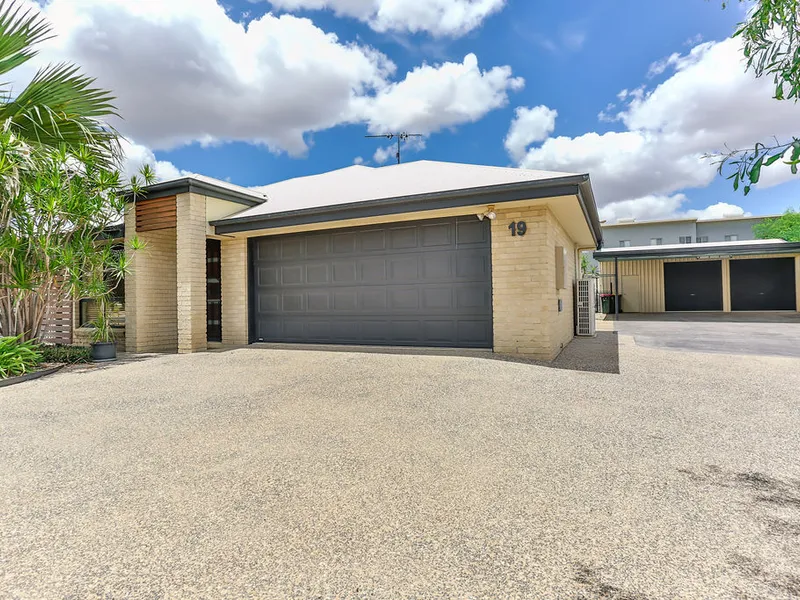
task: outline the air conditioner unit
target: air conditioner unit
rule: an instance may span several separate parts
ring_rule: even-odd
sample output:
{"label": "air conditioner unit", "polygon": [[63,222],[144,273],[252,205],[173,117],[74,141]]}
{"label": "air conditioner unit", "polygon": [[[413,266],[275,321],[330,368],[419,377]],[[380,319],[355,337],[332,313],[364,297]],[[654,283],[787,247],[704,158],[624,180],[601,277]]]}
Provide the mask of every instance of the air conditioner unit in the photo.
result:
{"label": "air conditioner unit", "polygon": [[593,278],[587,278],[577,280],[577,312],[576,335],[593,337],[596,335],[595,292],[596,280]]}

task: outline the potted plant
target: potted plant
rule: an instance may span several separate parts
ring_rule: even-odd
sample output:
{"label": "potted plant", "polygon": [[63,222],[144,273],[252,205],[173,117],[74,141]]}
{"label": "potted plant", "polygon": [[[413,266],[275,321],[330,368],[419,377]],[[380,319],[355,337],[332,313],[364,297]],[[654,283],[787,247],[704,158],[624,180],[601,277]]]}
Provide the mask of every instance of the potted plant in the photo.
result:
{"label": "potted plant", "polygon": [[114,333],[108,313],[108,302],[106,297],[96,298],[98,305],[99,311],[97,316],[92,323],[93,327],[91,349],[91,358],[93,362],[107,362],[116,360],[117,356],[116,351],[116,343],[114,339]]}

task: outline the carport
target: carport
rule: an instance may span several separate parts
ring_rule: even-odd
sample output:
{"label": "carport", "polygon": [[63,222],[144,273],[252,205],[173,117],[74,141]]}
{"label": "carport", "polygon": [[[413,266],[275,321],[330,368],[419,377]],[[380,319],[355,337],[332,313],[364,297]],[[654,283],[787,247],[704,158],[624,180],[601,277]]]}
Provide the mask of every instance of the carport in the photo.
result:
{"label": "carport", "polygon": [[593,257],[599,262],[603,282],[622,296],[622,310],[626,312],[657,313],[669,312],[800,311],[800,244],[777,240],[747,240],[742,241],[614,248],[603,249],[595,252]]}

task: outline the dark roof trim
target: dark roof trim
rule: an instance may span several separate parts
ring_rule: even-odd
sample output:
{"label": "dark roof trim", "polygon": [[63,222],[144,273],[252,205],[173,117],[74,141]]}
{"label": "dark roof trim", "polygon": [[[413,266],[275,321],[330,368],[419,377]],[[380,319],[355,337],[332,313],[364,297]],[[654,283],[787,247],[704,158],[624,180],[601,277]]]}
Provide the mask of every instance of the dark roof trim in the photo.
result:
{"label": "dark roof trim", "polygon": [[590,180],[589,175],[585,175],[585,180],[581,183],[578,196],[584,215],[592,230],[593,235],[596,244],[596,248],[601,249],[603,240],[602,231],[602,227],[599,216],[596,202]]}
{"label": "dark roof trim", "polygon": [[[218,234],[224,234],[344,220],[453,208],[478,204],[497,204],[521,200],[563,196],[577,196],[595,238],[599,243],[602,237],[587,174],[534,182],[527,182],[411,196],[407,196],[328,206],[246,217],[233,217],[211,222]],[[589,207],[586,200],[586,189],[589,189]]]}
{"label": "dark roof trim", "polygon": [[634,252],[630,251],[626,252],[621,248],[594,252],[594,259],[600,262],[610,261],[617,259],[621,261],[628,260],[697,257],[754,255],[763,254],[779,254],[800,252],[800,243],[773,243],[757,245],[728,246],[720,245],[709,245],[703,248],[688,248],[684,250],[670,249],[649,248]]}
{"label": "dark roof trim", "polygon": [[136,199],[145,199],[176,195],[184,193],[196,193],[213,197],[222,200],[234,202],[247,207],[253,207],[264,203],[267,199],[259,200],[251,195],[222,186],[188,177],[181,179],[158,183],[146,187],[144,192]]}

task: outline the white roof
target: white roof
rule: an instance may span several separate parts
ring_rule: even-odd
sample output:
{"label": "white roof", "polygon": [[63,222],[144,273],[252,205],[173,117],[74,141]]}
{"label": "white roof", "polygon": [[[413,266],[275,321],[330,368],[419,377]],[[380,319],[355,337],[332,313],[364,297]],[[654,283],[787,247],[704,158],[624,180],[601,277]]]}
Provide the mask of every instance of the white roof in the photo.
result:
{"label": "white roof", "polygon": [[787,244],[791,243],[781,239],[758,239],[756,240],[747,240],[683,244],[653,245],[630,247],[612,247],[604,248],[595,252],[595,255],[599,254],[608,253],[620,254],[625,253],[636,253],[648,250],[674,250],[679,251],[692,249],[715,248],[726,248],[757,247],[761,245]]}
{"label": "white roof", "polygon": [[206,176],[192,173],[168,180],[160,181],[155,185],[160,186],[174,182],[192,180],[204,183],[214,187],[226,189],[234,192],[252,197],[256,201],[263,203],[267,198],[264,193],[254,188],[249,188],[233,184],[229,182]]}
{"label": "white roof", "polygon": [[576,175],[572,173],[541,171],[421,160],[414,162],[375,168],[361,165],[352,166],[322,174],[291,179],[251,189],[266,195],[268,199],[266,203],[250,208],[231,217],[235,219],[298,210],[385,199],[554,179]]}

